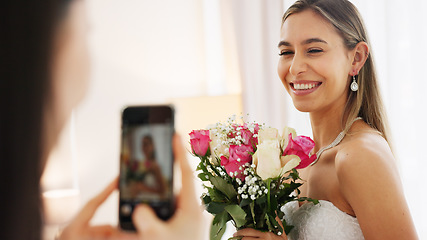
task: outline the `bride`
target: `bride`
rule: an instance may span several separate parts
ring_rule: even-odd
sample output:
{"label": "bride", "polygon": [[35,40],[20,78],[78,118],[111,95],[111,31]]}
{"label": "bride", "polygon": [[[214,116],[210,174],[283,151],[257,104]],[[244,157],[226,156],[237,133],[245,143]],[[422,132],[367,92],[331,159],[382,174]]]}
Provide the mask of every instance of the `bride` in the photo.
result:
{"label": "bride", "polygon": [[416,231],[407,205],[391,148],[386,118],[377,83],[372,55],[366,31],[357,9],[348,0],[299,0],[284,13],[279,44],[280,58],[278,65],[278,73],[297,110],[304,112],[309,112],[318,159],[309,167],[300,172],[301,177],[307,181],[301,188],[301,196],[320,200],[319,204],[306,203],[301,205],[296,202],[288,203],[282,210],[286,215],[286,221],[295,227],[288,236],[277,236],[271,233],[265,233],[252,229],[244,229],[236,232],[234,236],[241,236],[243,240],[256,239],[363,239],[417,239]]}

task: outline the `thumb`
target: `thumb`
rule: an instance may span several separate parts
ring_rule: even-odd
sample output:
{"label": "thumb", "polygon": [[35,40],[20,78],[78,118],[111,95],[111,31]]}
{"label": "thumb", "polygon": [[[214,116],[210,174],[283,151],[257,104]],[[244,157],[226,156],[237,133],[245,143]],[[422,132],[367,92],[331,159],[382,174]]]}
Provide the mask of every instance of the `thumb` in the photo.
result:
{"label": "thumb", "polygon": [[182,185],[181,191],[179,195],[179,207],[190,211],[195,208],[193,207],[199,205],[196,195],[194,184],[194,172],[189,163],[186,157],[186,152],[181,140],[180,136],[176,134],[174,137],[173,142],[175,157],[178,161],[181,169]]}
{"label": "thumb", "polygon": [[165,223],[157,217],[156,213],[154,211],[151,207],[147,205],[142,204],[138,206],[137,206],[133,213],[132,217],[134,225],[138,232],[142,234],[144,238],[151,239],[156,235],[160,233],[165,230]]}

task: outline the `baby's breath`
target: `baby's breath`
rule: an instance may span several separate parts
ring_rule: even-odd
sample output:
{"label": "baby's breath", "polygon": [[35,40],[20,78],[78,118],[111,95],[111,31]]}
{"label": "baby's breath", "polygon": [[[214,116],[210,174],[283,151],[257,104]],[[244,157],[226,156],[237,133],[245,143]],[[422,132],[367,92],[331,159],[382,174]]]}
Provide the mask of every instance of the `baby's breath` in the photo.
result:
{"label": "baby's breath", "polygon": [[[229,205],[237,205],[249,215],[253,213],[255,207],[264,209],[269,218],[279,217],[283,220],[285,211],[284,206],[287,202],[298,199],[296,193],[289,195],[289,200],[283,201],[283,195],[287,194],[288,190],[292,190],[296,189],[295,185],[282,183],[284,178],[271,178],[264,180],[256,173],[257,166],[244,155],[240,155],[241,149],[250,149],[249,154],[253,156],[258,147],[257,145],[258,131],[265,128],[265,123],[261,125],[255,122],[249,122],[245,121],[244,117],[236,118],[236,115],[232,115],[224,122],[218,122],[212,125],[208,126],[209,134],[211,139],[210,146],[211,156],[204,156],[198,168],[201,171],[198,176],[206,184],[202,185],[208,190],[203,196],[203,200],[208,207],[212,203],[217,203]],[[251,218],[246,217],[240,213],[242,219],[253,226],[259,221],[265,221],[263,214],[259,220],[257,214]],[[285,233],[278,225],[274,224],[266,229],[262,229],[281,235]],[[212,210],[212,214],[217,215],[217,209],[207,207],[207,211]],[[234,164],[238,164],[236,168],[229,169]],[[296,178],[290,176],[286,177],[295,180]],[[251,161],[248,163],[243,164],[243,161]],[[245,144],[241,147],[234,147]],[[234,151],[230,153],[230,149]]]}

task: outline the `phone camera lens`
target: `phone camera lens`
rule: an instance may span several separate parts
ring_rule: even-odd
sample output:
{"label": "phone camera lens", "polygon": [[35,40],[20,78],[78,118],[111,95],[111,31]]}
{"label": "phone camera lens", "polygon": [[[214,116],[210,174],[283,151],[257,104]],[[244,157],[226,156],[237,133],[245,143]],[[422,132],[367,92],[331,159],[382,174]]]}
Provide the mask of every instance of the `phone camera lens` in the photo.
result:
{"label": "phone camera lens", "polygon": [[121,211],[124,216],[129,216],[131,214],[132,210],[131,206],[128,204],[124,204],[123,206],[122,204]]}

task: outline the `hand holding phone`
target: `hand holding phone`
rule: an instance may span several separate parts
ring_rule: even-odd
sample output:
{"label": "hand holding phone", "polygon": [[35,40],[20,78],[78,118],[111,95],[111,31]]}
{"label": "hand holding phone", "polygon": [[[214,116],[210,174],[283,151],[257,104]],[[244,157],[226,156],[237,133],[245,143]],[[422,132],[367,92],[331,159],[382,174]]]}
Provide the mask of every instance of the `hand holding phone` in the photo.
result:
{"label": "hand holding phone", "polygon": [[91,225],[90,222],[98,208],[111,194],[115,190],[117,189],[118,183],[118,178],[115,178],[105,189],[99,193],[94,197],[87,203],[67,226],[63,229],[61,233],[57,233],[55,239],[60,240],[70,240],[93,239],[106,239],[104,240],[112,239],[116,240],[120,239],[129,240],[140,240],[141,238],[136,234],[123,231],[114,226],[108,225]]}

